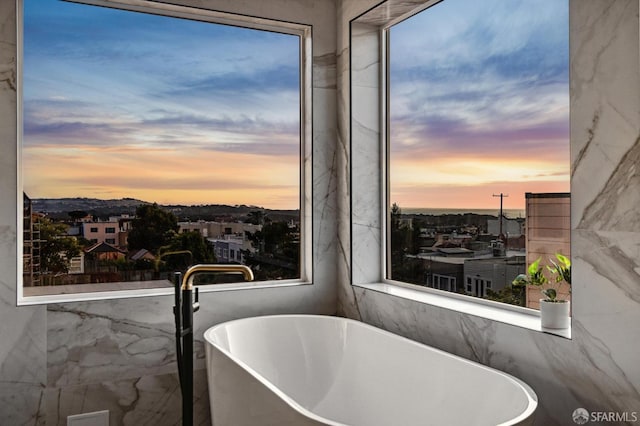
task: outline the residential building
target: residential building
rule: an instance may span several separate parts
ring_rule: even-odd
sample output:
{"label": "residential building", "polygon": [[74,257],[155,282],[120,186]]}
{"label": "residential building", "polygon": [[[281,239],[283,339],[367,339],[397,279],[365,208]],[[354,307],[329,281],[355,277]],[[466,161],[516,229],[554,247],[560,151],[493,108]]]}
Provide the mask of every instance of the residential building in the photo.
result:
{"label": "residential building", "polygon": [[119,236],[120,230],[120,225],[118,221],[98,222],[82,222],[82,234],[84,238],[94,243],[106,243],[115,246],[120,244]]}
{"label": "residential building", "polygon": [[178,222],[180,233],[191,231],[196,231],[206,238],[220,239],[227,235],[243,236],[247,231],[252,233],[262,229],[262,225],[258,225],[240,222],[226,222],[204,221],[199,221],[195,222]]}
{"label": "residential building", "polygon": [[523,252],[519,255],[514,256],[486,257],[466,259],[464,263],[464,290],[466,294],[479,297],[487,297],[489,290],[496,292],[511,284],[514,277],[525,272],[525,257]]}
{"label": "residential building", "polygon": [[242,253],[244,242],[242,239],[233,238],[219,239],[212,239],[210,238],[206,240],[214,247],[214,251],[217,263],[244,263],[244,257]]}
{"label": "residential building", "polygon": [[502,218],[490,219],[487,220],[487,226],[488,234],[499,236],[502,231],[503,236],[513,237],[517,237],[524,234],[525,228],[525,218],[508,218],[502,215]]}
{"label": "residential building", "polygon": [[127,256],[125,252],[110,244],[105,242],[99,242],[85,249],[85,255],[93,260],[114,260],[123,259]]}

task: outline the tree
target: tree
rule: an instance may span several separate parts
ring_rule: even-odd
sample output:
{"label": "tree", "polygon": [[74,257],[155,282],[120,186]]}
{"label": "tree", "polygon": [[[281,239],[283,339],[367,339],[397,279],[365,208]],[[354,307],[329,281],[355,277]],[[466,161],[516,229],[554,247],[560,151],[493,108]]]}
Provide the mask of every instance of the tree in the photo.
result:
{"label": "tree", "polygon": [[265,222],[266,218],[263,210],[255,210],[254,211],[250,211],[247,215],[247,222],[251,224],[258,225],[263,225]]}
{"label": "tree", "polygon": [[410,248],[411,254],[416,254],[420,253],[421,246],[423,245],[423,241],[421,233],[421,230],[426,227],[426,222],[422,219],[414,217],[412,221],[411,238]]}
{"label": "tree", "polygon": [[511,284],[513,285],[508,285],[496,292],[489,289],[487,291],[487,299],[499,302],[504,303],[510,304],[518,306],[526,306],[526,298],[525,285]]}
{"label": "tree", "polygon": [[86,211],[78,210],[74,210],[69,212],[68,213],[69,217],[75,222],[89,215],[88,214]]}
{"label": "tree", "polygon": [[299,232],[298,227],[290,227],[287,222],[267,222],[260,231],[252,232],[247,232],[247,236],[256,252],[244,251],[245,263],[253,269],[257,279],[263,280],[268,279],[276,279],[297,278],[299,274],[299,255],[300,251]]}
{"label": "tree", "polygon": [[402,211],[398,203],[393,203],[390,214],[390,235],[391,245],[390,249],[391,255],[392,270],[394,270],[405,262],[405,255],[408,251],[407,243],[409,238],[409,229],[401,223]]}
{"label": "tree", "polygon": [[213,248],[199,232],[193,231],[178,234],[174,234],[173,238],[167,246],[163,247],[160,254],[163,258],[167,269],[176,270],[185,269],[193,264],[208,263],[215,263],[216,259]]}
{"label": "tree", "polygon": [[48,219],[44,218],[39,223],[40,236],[41,242],[40,246],[41,266],[43,271],[54,273],[68,273],[71,258],[79,255],[81,251],[79,244],[75,238],[67,236],[67,226],[61,223],[55,223]]}
{"label": "tree", "polygon": [[418,253],[420,244],[420,231],[419,227],[423,222],[416,223],[411,227],[402,221],[402,211],[400,207],[397,203],[393,203],[390,213],[390,259],[391,263],[390,278],[397,280],[423,285],[426,273],[422,260],[408,258],[407,255]]}
{"label": "tree", "polygon": [[179,230],[177,219],[173,213],[163,210],[155,203],[153,204],[140,205],[136,210],[136,216],[132,222],[132,228],[128,236],[128,245],[129,249],[146,249],[155,254],[159,254],[158,252],[161,247],[168,245]]}

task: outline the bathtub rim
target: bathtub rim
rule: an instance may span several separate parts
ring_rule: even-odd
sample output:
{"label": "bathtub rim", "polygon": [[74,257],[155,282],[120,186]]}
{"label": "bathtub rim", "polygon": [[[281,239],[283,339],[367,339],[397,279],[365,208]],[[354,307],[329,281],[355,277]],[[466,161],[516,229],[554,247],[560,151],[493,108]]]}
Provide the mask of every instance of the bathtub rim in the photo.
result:
{"label": "bathtub rim", "polygon": [[267,314],[236,319],[223,322],[207,328],[204,333],[205,344],[212,346],[229,359],[236,363],[244,370],[275,394],[292,408],[310,419],[333,426],[352,426],[316,414],[301,405],[254,369],[229,351],[213,342],[211,335],[218,329],[243,321],[258,321],[262,319],[277,318],[306,318],[353,323],[402,342],[408,343],[460,361],[493,373],[498,374],[522,388],[527,399],[527,407],[517,416],[496,426],[504,426],[520,424],[534,415],[539,402],[536,392],[526,383],[520,379],[506,372],[465,358],[408,338],[365,322],[349,318],[329,315],[307,314]]}

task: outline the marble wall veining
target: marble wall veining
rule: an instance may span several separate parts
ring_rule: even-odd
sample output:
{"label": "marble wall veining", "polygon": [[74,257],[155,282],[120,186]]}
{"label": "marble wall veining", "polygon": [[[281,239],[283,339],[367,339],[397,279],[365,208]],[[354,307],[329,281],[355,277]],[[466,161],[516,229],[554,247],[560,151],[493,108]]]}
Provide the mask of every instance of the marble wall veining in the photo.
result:
{"label": "marble wall veining", "polygon": [[0,160],[0,347],[0,424],[35,424],[41,419],[40,415],[43,404],[46,381],[46,306],[16,308],[16,199],[16,113],[17,85],[16,74],[15,5],[11,2],[0,2],[0,144],[3,148]]}
{"label": "marble wall veining", "polygon": [[[0,144],[3,154],[0,158],[0,373],[0,425],[65,425],[67,415],[109,409],[111,425],[177,425],[181,423],[180,398],[175,360],[172,296],[74,302],[35,306],[16,306],[16,281],[17,165],[17,71],[16,0],[2,0],[0,4]],[[204,367],[203,331],[211,325],[227,320],[256,315],[282,313],[304,313],[335,314],[337,301],[335,263],[337,224],[337,170],[334,146],[337,132],[336,113],[336,29],[334,0],[292,0],[174,0],[177,4],[311,25],[313,33],[312,110],[313,122],[312,145],[313,156],[311,190],[313,235],[313,285],[207,293],[200,294],[201,309],[196,315],[196,350],[195,411],[196,425],[210,425],[207,388]]]}
{"label": "marble wall veining", "polygon": [[[378,135],[370,114],[376,109],[378,57],[369,50],[350,52],[350,20],[381,2],[377,0],[172,0],[176,3],[313,25],[313,277],[314,285],[201,294],[201,310],[196,315],[196,410],[196,424],[209,425],[207,386],[204,377],[202,332],[210,325],[235,318],[272,313],[336,313],[362,320],[416,340],[515,374],[531,385],[540,397],[537,425],[573,424],[570,414],[579,406],[591,411],[640,412],[640,364],[637,360],[640,338],[640,171],[640,23],[638,0],[570,0],[571,40],[572,253],[574,262],[573,329],[570,340],[353,286],[351,282],[373,282],[381,278],[381,220],[378,212],[381,161]],[[64,425],[69,414],[109,409],[112,425],[180,425],[180,399],[176,371],[170,296],[66,303],[16,307],[17,135],[16,3],[12,0],[0,2],[0,198],[0,425]],[[375,22],[403,14],[419,1],[393,0]],[[352,134],[370,138],[370,148],[351,145]],[[350,71],[350,55],[358,55],[367,66]],[[354,34],[373,38],[370,21]],[[351,111],[357,126],[351,126]]]}
{"label": "marble wall veining", "polygon": [[[536,425],[574,424],[571,415],[576,408],[582,407],[590,411],[640,413],[640,364],[638,358],[640,335],[640,168],[640,91],[639,2],[635,0],[570,0],[571,156],[573,291],[573,316],[571,340],[428,305],[351,285],[376,281],[376,274],[381,278],[381,254],[371,250],[383,233],[378,213],[381,200],[358,192],[375,191],[381,179],[378,164],[367,167],[362,158],[380,156],[377,127],[366,124],[368,103],[376,103],[376,95],[367,96],[363,87],[372,93],[370,81],[378,82],[380,78],[369,75],[377,58],[362,60],[364,54],[378,54],[378,40],[369,37],[369,53],[362,37],[376,29],[360,20],[350,29],[350,21],[381,2],[374,0],[346,0],[340,3],[338,37],[340,140],[351,141],[350,151],[342,160],[353,172],[338,190],[342,222],[352,216],[351,245],[342,228],[340,237],[349,261],[340,270],[339,308],[341,314],[365,321],[405,336],[511,373],[523,379],[535,389],[540,399]],[[375,24],[384,16],[403,14],[408,2],[391,0],[385,4],[384,14],[374,14]],[[349,81],[350,56],[354,60]],[[350,112],[354,118],[350,128]]]}

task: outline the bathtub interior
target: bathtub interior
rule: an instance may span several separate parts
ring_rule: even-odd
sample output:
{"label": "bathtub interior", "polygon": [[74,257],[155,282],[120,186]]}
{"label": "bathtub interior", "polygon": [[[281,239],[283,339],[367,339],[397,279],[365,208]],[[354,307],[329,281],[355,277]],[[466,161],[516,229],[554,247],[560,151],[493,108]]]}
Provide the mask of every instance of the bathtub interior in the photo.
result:
{"label": "bathtub interior", "polygon": [[207,331],[207,340],[242,366],[245,370],[276,390],[296,409],[309,412],[338,424],[354,425],[425,424],[426,418],[430,424],[514,424],[530,415],[535,397],[516,379],[497,371],[434,349],[359,322],[341,318],[306,316],[277,316],[243,319],[215,327]]}
{"label": "bathtub interior", "polygon": [[283,316],[251,318],[231,322],[207,331],[207,340],[213,343],[219,349],[240,364],[252,374],[257,375],[277,388],[301,406],[309,410],[321,403],[336,382],[336,375],[340,374],[344,353],[342,340],[346,339],[347,325],[339,321],[324,322],[320,324],[314,324],[310,321],[300,320],[292,321]]}

